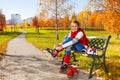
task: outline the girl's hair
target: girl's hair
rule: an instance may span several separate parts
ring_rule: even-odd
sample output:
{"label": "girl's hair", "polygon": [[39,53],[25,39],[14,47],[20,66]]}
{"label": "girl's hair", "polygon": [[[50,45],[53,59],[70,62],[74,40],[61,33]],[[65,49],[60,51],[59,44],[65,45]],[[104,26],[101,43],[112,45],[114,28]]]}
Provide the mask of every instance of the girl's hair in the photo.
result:
{"label": "girl's hair", "polygon": [[74,23],[78,25],[79,27],[80,25],[81,24],[77,21],[71,21]]}

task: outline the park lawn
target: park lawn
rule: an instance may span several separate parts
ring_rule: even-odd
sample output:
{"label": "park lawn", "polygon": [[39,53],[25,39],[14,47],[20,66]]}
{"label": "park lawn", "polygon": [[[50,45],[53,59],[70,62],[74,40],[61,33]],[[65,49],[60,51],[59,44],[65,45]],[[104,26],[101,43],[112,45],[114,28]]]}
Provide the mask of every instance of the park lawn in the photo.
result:
{"label": "park lawn", "polygon": [[[119,39],[115,39],[115,34],[111,34],[104,31],[85,31],[88,37],[89,36],[106,36],[111,35],[112,37],[109,44],[106,55],[107,59],[106,57],[107,65],[109,71],[109,75],[105,75],[104,71],[100,69],[97,70],[97,74],[100,76],[113,80],[113,79],[115,80],[119,79],[120,73],[119,74],[120,70],[120,53],[119,55],[120,49],[120,41]],[[27,40],[37,47],[41,49],[44,49],[48,47],[51,48],[53,48],[54,45],[57,44],[63,40],[65,35],[70,31],[66,30],[60,30],[59,33],[60,38],[59,42],[58,40],[56,40],[55,30],[40,30],[40,35],[35,33],[35,30],[33,29],[29,29],[31,28],[27,29],[27,33],[28,32],[26,36]],[[77,58],[79,61],[77,63],[81,69],[84,69],[89,70],[90,68],[91,58],[86,57],[82,56],[81,56],[77,54]],[[64,52],[64,51],[60,54],[61,57],[62,55]]]}

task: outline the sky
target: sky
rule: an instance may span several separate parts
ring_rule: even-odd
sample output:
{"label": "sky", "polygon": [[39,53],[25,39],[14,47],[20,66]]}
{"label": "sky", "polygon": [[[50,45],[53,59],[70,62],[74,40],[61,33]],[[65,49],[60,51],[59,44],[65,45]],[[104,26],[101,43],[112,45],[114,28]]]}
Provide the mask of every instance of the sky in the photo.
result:
{"label": "sky", "polygon": [[[20,14],[22,19],[24,19],[35,16],[36,15],[39,8],[39,5],[38,7],[39,0],[0,0],[0,10],[1,8],[4,15],[5,13],[6,19],[7,20],[11,18],[11,14]],[[87,5],[88,0],[73,0],[73,1],[75,5],[75,12],[77,13],[81,11],[85,6],[86,5]]]}

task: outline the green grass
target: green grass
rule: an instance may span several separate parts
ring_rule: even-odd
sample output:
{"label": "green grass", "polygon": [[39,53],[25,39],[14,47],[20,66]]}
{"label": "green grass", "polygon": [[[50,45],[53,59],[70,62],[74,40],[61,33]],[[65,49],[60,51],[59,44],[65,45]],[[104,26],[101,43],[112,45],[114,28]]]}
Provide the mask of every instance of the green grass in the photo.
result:
{"label": "green grass", "polygon": [[[26,37],[28,41],[32,42],[34,45],[36,45],[38,48],[42,48],[43,49],[47,48],[48,46],[49,48],[53,48],[54,45],[57,44],[63,40],[63,37],[68,32],[67,30],[63,31],[62,30],[60,31],[60,35],[59,36],[60,36],[60,40],[58,41],[58,40],[56,40],[56,35],[55,35],[55,31],[54,30],[40,30],[40,35],[37,34],[35,33],[35,30],[31,30],[31,29],[29,29],[27,30],[28,33],[27,33],[27,36]],[[30,31],[29,30],[30,30]],[[30,31],[31,31],[31,32]],[[33,32],[32,32],[33,31]],[[62,32],[62,33],[61,33]]]}
{"label": "green grass", "polygon": [[[112,37],[109,44],[106,55],[107,59],[106,57],[107,65],[109,71],[109,75],[107,77],[105,74],[103,70],[99,69],[97,70],[97,74],[104,77],[108,78],[112,80],[114,79],[115,80],[119,79],[120,73],[119,74],[120,70],[120,53],[119,55],[120,49],[120,41],[119,39],[115,39],[115,34],[111,34],[106,32],[107,31],[85,31],[87,36],[106,36],[111,35]],[[57,44],[63,40],[65,35],[70,31],[66,30],[60,30],[59,33],[60,38],[59,42],[58,40],[56,40],[55,30],[40,30],[40,35],[39,35],[35,33],[35,29],[29,28],[27,29],[26,29],[28,33],[27,33],[26,37],[28,41],[35,45],[37,47],[41,49],[44,49],[48,47],[51,48],[53,48],[54,45]],[[80,60],[76,63],[78,64],[80,68],[88,70],[89,68],[90,70],[90,64],[92,60],[90,58],[78,55],[79,54],[75,54],[77,55],[77,59]],[[62,55],[64,52],[63,50]],[[62,56],[61,54],[60,56]]]}

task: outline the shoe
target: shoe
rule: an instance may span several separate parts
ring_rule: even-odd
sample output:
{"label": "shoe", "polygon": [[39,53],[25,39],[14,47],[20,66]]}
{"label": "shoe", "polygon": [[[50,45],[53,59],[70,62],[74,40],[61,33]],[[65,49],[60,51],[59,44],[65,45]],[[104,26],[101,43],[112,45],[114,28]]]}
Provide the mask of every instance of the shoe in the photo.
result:
{"label": "shoe", "polygon": [[56,53],[55,55],[56,51],[57,50],[53,50],[49,48],[46,48],[46,51],[51,54],[51,56],[55,58],[56,57]]}
{"label": "shoe", "polygon": [[72,70],[74,74],[75,75],[79,74],[79,71],[77,66],[76,65],[72,65]]}
{"label": "shoe", "polygon": [[74,73],[73,70],[73,66],[72,65],[68,66],[67,78],[68,77],[69,78],[73,77]]}
{"label": "shoe", "polygon": [[60,68],[59,73],[63,73],[63,72],[67,71],[68,65],[66,64],[62,64]]}

